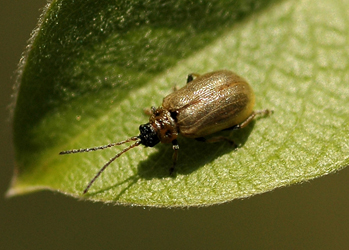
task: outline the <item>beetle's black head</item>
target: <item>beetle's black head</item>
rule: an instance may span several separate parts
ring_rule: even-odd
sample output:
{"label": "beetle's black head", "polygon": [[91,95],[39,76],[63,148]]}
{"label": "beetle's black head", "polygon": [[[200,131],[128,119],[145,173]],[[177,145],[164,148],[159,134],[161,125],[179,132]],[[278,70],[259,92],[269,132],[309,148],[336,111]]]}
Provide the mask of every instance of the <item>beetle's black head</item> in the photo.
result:
{"label": "beetle's black head", "polygon": [[159,143],[160,141],[154,128],[150,123],[146,123],[148,124],[144,124],[140,125],[139,129],[140,131],[139,139],[141,140],[141,144],[142,144],[148,147],[152,147]]}

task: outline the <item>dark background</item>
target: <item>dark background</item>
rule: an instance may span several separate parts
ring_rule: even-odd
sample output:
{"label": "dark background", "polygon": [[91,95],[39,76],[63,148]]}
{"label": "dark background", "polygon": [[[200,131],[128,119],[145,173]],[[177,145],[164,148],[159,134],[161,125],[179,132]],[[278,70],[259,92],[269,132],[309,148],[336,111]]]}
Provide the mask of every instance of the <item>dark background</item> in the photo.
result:
{"label": "dark background", "polygon": [[39,9],[45,5],[46,0],[2,0],[0,11],[0,82],[1,86],[0,135],[0,160],[0,249],[12,250],[23,249],[172,249],[220,249],[224,248],[243,249],[349,249],[349,168],[334,174],[299,185],[283,188],[247,199],[234,201],[226,204],[205,208],[177,209],[164,209],[134,208],[79,201],[59,194],[47,191],[8,199],[3,197],[10,183],[14,165],[12,137],[8,106],[10,102],[15,69],[30,33],[35,26],[40,13]]}

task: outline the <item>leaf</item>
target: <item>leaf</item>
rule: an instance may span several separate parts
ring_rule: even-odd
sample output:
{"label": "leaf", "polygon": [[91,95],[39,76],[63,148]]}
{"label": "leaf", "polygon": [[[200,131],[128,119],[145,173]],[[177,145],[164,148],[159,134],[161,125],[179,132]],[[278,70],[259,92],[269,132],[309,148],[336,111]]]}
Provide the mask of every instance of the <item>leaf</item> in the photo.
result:
{"label": "leaf", "polygon": [[[76,197],[97,201],[134,205],[167,207],[210,205],[265,192],[282,186],[305,181],[337,171],[349,164],[349,102],[348,75],[349,3],[344,1],[221,1],[167,1],[160,4],[156,1],[57,1],[48,4],[34,33],[20,68],[19,84],[14,115],[14,140],[16,152],[16,171],[8,195],[16,195],[42,189],[51,189]],[[122,149],[122,146],[97,152],[58,156],[59,151],[102,145],[123,140],[138,134],[138,126],[147,122],[148,117],[143,114],[143,108],[161,105],[162,98],[171,92],[174,86],[184,86],[187,73],[203,73],[224,68],[235,71],[249,81],[256,93],[256,109],[271,108],[276,112],[271,116],[259,119],[241,131],[224,131],[220,135],[228,136],[241,145],[237,151],[225,143],[207,144],[183,137],[179,138],[179,159],[175,177],[169,176],[168,170],[171,165],[172,147],[164,144],[151,148],[138,147],[129,151],[110,165],[96,181],[85,196],[82,191],[104,163]]]}

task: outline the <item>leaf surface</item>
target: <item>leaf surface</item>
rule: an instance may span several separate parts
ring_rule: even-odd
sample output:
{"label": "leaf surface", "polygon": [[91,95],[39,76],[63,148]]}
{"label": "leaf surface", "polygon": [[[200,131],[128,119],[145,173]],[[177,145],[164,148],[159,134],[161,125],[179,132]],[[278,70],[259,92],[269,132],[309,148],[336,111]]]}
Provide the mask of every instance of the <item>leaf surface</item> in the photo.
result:
{"label": "leaf surface", "polygon": [[[16,172],[7,195],[16,195],[42,189],[56,190],[65,194],[97,201],[135,205],[169,207],[178,206],[202,206],[225,202],[238,198],[247,197],[283,186],[319,177],[341,169],[349,164],[349,99],[348,76],[349,3],[341,0],[307,1],[217,1],[167,1],[160,5],[157,1],[71,1],[57,0],[48,4],[33,35],[21,65],[14,117],[14,140],[16,152]],[[228,136],[241,146],[236,151],[226,143],[207,144],[183,137],[179,138],[180,149],[176,177],[171,177],[168,170],[172,163],[172,147],[163,143],[152,148],[137,147],[126,153],[110,165],[96,181],[85,196],[82,191],[104,163],[121,150],[123,146],[96,152],[67,155],[57,155],[61,151],[76,148],[85,148],[120,141],[138,134],[138,125],[148,123],[142,109],[161,105],[162,98],[171,92],[174,86],[180,87],[184,85],[188,73],[204,73],[221,69],[230,69],[248,80],[254,89],[256,96],[256,109],[270,108],[276,112],[271,116],[259,119],[241,131],[224,131],[220,135]]]}

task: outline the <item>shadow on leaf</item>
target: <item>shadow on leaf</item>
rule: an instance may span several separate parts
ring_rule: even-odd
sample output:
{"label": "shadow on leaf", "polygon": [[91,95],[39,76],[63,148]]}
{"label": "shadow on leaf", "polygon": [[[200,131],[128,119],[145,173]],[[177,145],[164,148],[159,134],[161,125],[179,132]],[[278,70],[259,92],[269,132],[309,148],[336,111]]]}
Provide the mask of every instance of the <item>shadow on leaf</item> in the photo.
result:
{"label": "shadow on leaf", "polygon": [[227,142],[207,143],[200,142],[195,140],[182,137],[179,138],[180,147],[177,164],[173,174],[170,174],[169,170],[172,165],[172,157],[173,151],[170,145],[161,144],[158,146],[159,151],[151,155],[144,161],[139,164],[138,171],[139,177],[147,180],[155,178],[160,179],[170,177],[176,178],[176,174],[186,175],[190,174],[221,156],[227,154],[234,154],[241,147],[245,144],[254,126],[254,122],[242,130],[232,131],[223,131],[209,137],[220,136],[224,136],[233,140],[239,146],[236,148],[231,145]]}

